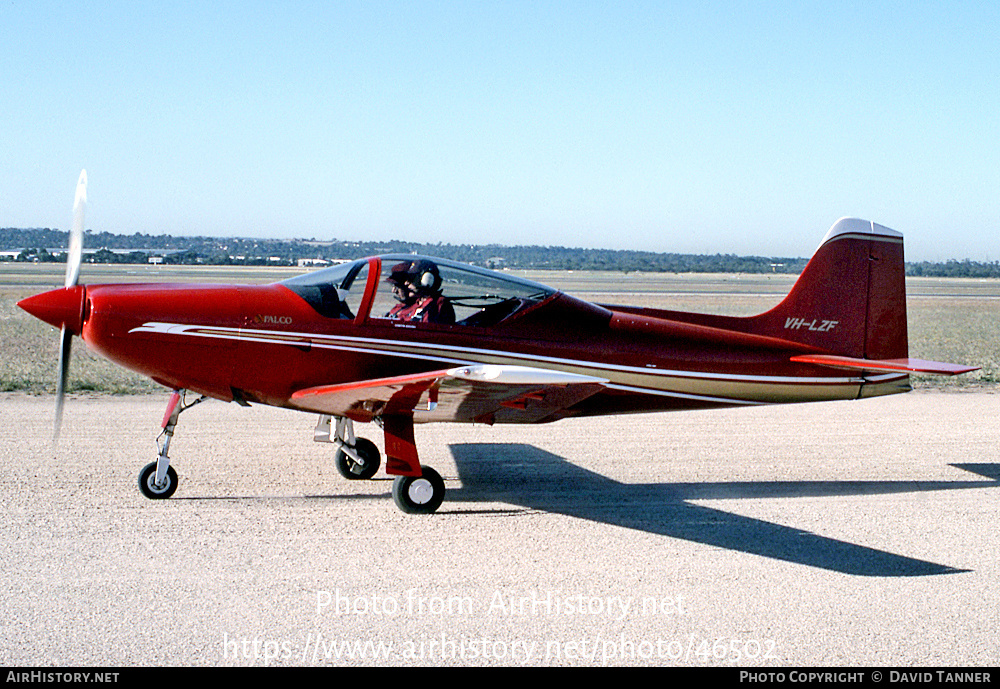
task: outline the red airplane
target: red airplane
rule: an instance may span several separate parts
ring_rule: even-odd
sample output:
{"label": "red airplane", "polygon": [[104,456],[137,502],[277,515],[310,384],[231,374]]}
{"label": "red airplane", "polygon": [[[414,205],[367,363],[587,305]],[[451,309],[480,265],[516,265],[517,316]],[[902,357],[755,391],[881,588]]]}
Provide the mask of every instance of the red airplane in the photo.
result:
{"label": "red airplane", "polygon": [[[180,413],[208,397],[246,405],[265,404],[320,414],[314,439],[335,444],[337,469],[348,479],[370,479],[381,466],[377,445],[354,434],[354,422],[376,422],[384,432],[385,472],[395,477],[392,493],[398,507],[408,513],[433,513],[444,499],[445,485],[437,471],[419,463],[413,424],[443,421],[474,423],[546,423],[569,417],[862,398],[909,391],[909,372],[956,375],[976,368],[908,358],[902,234],[870,222],[846,217],[833,226],[785,299],[770,311],[751,317],[732,317],[590,303],[528,280],[449,261],[408,255],[373,256],[266,285],[78,284],[87,175],[79,183],[65,287],[22,300],[18,306],[62,331],[56,426],[58,434],[72,335],[80,336],[92,350],[173,390],[162,424],[158,458],[140,471],[139,486],[148,498],[170,498],[179,483],[167,453]],[[186,391],[200,395],[187,402]]]}

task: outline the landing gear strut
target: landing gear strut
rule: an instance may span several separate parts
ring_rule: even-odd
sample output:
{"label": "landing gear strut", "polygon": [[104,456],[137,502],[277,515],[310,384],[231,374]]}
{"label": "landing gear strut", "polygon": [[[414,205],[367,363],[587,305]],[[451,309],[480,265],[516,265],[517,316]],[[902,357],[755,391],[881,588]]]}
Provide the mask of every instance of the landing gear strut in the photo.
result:
{"label": "landing gear strut", "polygon": [[162,425],[163,430],[157,440],[159,451],[157,460],[146,465],[140,472],[138,481],[141,492],[149,499],[166,499],[172,496],[178,486],[178,478],[174,469],[170,466],[168,452],[170,443],[181,412],[194,406],[207,398],[203,395],[190,403],[185,403],[185,390],[177,390],[172,394],[163,418]]}
{"label": "landing gear strut", "polygon": [[445,484],[440,475],[433,468],[420,464],[415,443],[413,414],[382,415],[382,424],[385,437],[386,461],[387,473],[395,474],[392,492],[394,501],[400,510],[409,514],[430,514],[437,510],[442,503],[445,495]]}

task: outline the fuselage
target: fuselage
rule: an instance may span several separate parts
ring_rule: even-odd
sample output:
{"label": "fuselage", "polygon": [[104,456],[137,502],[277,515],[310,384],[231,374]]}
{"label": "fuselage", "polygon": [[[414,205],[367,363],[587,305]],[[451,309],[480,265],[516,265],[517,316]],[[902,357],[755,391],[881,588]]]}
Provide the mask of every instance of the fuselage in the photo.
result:
{"label": "fuselage", "polygon": [[[296,285],[280,283],[258,286],[167,284],[86,286],[79,333],[92,350],[169,388],[191,390],[216,398],[296,408],[292,394],[316,386],[391,377],[474,363],[529,365],[608,379],[605,389],[554,417],[854,398],[909,390],[906,374],[864,375],[790,361],[792,356],[824,350],[753,330],[754,320],[595,305],[551,289],[537,292],[499,320],[479,316],[498,304],[489,304],[457,323],[412,323],[384,318],[383,260],[371,258],[356,283],[353,309],[323,310]],[[415,413],[414,421],[434,421],[433,413]]]}

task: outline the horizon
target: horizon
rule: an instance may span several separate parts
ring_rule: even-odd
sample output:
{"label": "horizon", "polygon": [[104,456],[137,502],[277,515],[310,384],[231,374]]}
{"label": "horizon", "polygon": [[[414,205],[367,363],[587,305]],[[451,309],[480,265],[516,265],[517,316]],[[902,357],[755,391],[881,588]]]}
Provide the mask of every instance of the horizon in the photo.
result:
{"label": "horizon", "polygon": [[[138,232],[122,233],[84,229],[85,236],[105,234],[120,237],[159,237],[183,240],[207,240],[218,241],[231,240],[253,242],[298,243],[324,246],[358,244],[413,244],[425,246],[460,247],[514,249],[519,248],[560,250],[584,252],[594,251],[648,253],[659,255],[672,255],[698,257],[731,256],[742,259],[777,259],[793,261],[808,261],[812,255],[798,256],[760,253],[754,254],[738,254],[731,252],[701,252],[656,251],[648,249],[622,249],[545,244],[489,244],[442,242],[428,243],[397,238],[360,240],[334,238],[329,240],[312,237],[273,237],[222,235],[176,235],[168,233],[151,234]],[[181,252],[187,249],[163,249],[154,247],[130,248],[120,248],[87,246],[84,240],[83,250],[84,256],[107,249],[115,253],[136,252]],[[907,264],[926,263],[930,264],[969,263],[976,265],[997,265],[1000,259],[982,261],[964,257],[939,260],[913,259],[905,258]],[[69,247],[47,246],[21,246],[20,250],[43,249],[55,257],[64,255]],[[57,232],[69,235],[68,231],[55,228],[22,228],[0,227],[0,231],[32,231]],[[15,249],[2,249],[0,253],[10,253]]]}

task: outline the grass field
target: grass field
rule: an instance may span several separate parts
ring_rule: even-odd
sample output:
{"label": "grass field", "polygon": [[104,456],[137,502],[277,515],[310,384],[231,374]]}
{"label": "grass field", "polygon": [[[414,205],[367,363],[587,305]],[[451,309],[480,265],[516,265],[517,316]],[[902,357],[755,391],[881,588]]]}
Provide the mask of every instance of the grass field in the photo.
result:
{"label": "grass field", "polygon": [[[914,376],[914,386],[954,390],[971,387],[994,386],[1000,383],[1000,280],[913,278],[907,280],[910,356],[980,366],[981,371],[952,378]],[[775,306],[789,290],[796,277],[784,275],[681,274],[530,271],[516,273],[591,301],[733,315],[753,315]],[[54,392],[58,351],[58,332],[16,307],[17,300],[62,285],[64,268],[61,264],[0,263],[0,391],[20,391],[43,394]],[[80,282],[94,284],[105,282],[205,282],[267,283],[305,272],[301,269],[209,266],[83,266]],[[93,355],[79,339],[74,341],[69,391],[117,394],[140,394],[163,390],[157,384]]]}

